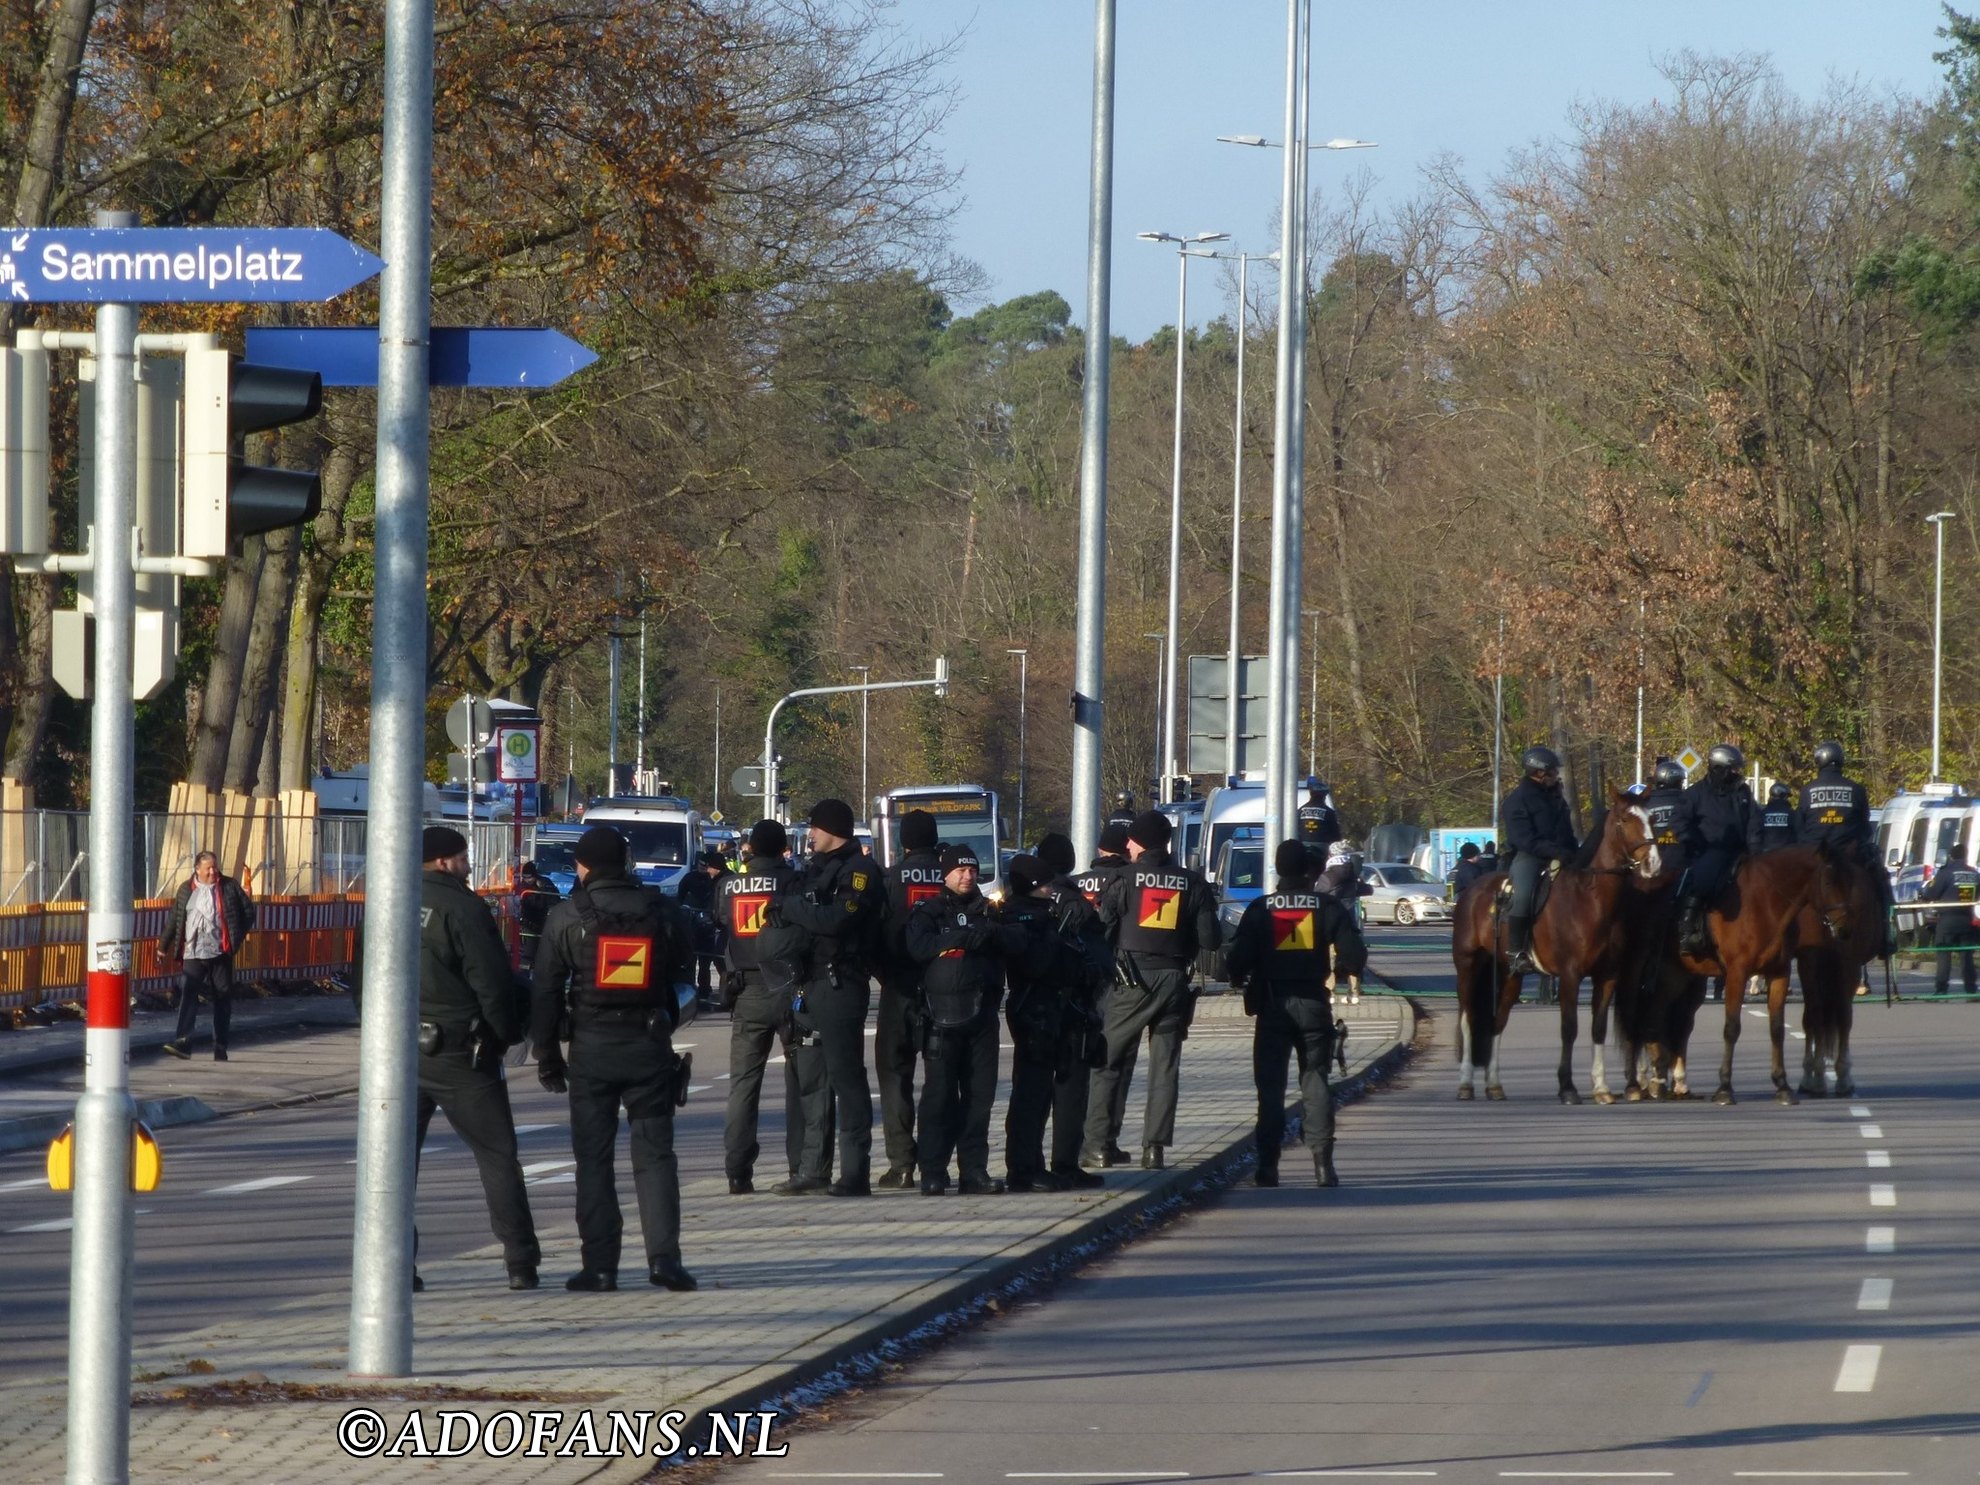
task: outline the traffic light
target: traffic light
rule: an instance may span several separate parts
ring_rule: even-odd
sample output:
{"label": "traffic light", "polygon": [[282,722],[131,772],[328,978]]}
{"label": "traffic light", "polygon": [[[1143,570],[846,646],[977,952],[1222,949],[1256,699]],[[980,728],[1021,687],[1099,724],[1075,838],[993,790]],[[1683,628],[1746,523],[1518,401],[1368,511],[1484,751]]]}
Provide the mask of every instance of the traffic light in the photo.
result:
{"label": "traffic light", "polygon": [[180,555],[192,557],[222,557],[245,536],[300,524],[316,516],[321,504],[320,475],[314,471],[293,471],[247,465],[244,455],[245,435],[300,423],[316,416],[321,409],[322,383],[318,373],[243,363],[224,350],[189,350],[185,356],[184,477]]}

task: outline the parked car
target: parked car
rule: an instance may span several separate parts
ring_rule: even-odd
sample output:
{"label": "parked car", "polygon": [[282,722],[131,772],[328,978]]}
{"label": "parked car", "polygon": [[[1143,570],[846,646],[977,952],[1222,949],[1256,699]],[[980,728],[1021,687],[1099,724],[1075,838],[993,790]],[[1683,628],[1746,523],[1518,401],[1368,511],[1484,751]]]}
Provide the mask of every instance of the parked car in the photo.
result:
{"label": "parked car", "polygon": [[1365,919],[1371,922],[1389,922],[1405,926],[1420,922],[1449,922],[1451,918],[1450,904],[1444,898],[1442,884],[1420,868],[1402,862],[1382,862],[1363,866],[1362,883],[1371,890],[1362,898],[1361,906]]}

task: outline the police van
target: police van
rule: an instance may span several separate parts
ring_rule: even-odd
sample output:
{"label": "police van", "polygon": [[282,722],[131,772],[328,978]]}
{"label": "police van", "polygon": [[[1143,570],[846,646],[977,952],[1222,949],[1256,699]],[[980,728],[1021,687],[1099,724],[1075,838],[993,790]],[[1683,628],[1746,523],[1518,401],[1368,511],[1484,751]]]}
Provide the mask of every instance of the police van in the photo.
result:
{"label": "police van", "polygon": [[872,823],[874,854],[884,867],[896,864],[901,857],[900,818],[919,808],[934,816],[940,843],[966,845],[973,848],[979,862],[979,888],[986,896],[1002,894],[1002,845],[1006,835],[996,792],[976,784],[903,786],[875,796]]}
{"label": "police van", "polygon": [[1193,855],[1179,858],[1204,874],[1209,882],[1216,886],[1224,863],[1224,847],[1233,839],[1255,827],[1261,838],[1266,810],[1266,792],[1263,780],[1242,780],[1211,789],[1203,804],[1198,849]]}
{"label": "police van", "polygon": [[616,828],[628,841],[630,863],[638,879],[670,895],[678,895],[679,885],[701,847],[703,817],[686,799],[676,796],[620,795],[586,807],[583,821],[585,828],[602,824]]}
{"label": "police van", "polygon": [[1897,901],[1914,899],[1955,843],[1967,847],[1969,861],[1980,842],[1980,804],[1959,785],[1939,783],[1893,796],[1877,813],[1876,842],[1879,856],[1891,877]]}

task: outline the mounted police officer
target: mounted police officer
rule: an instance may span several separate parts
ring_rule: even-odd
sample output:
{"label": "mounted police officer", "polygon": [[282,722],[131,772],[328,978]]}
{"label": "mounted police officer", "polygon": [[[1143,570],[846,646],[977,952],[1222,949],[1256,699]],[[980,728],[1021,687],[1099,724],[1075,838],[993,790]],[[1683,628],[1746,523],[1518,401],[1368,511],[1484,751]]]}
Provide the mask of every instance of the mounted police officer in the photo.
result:
{"label": "mounted police officer", "polygon": [[[686,919],[668,899],[630,875],[625,838],[607,825],[587,829],[575,848],[578,883],[548,919],[535,964],[532,1038],[538,1050],[539,1081],[550,1093],[568,1092],[582,1266],[565,1284],[572,1291],[615,1291],[624,1224],[613,1169],[621,1105],[630,1126],[632,1168],[650,1284],[681,1292],[699,1287],[681,1262],[679,1177],[674,1145],[673,1111],[685,1100],[689,1066],[670,1044],[680,1011],[674,987],[691,973],[692,944]],[[560,1022],[568,1011],[569,1065],[559,1049]]]}
{"label": "mounted police officer", "polygon": [[1753,832],[1756,811],[1750,789],[1742,776],[1746,761],[1738,747],[1723,742],[1709,750],[1705,776],[1685,791],[1674,822],[1688,865],[1680,889],[1679,922],[1680,948],[1693,955],[1708,953],[1707,912],[1729,882]]}
{"label": "mounted police officer", "polygon": [[1815,748],[1816,778],[1801,788],[1797,812],[1797,830],[1803,844],[1827,844],[1863,866],[1871,877],[1884,910],[1885,925],[1880,957],[1887,957],[1893,949],[1889,926],[1894,897],[1891,881],[1876,851],[1868,794],[1863,785],[1845,776],[1846,758],[1841,743],[1828,739]]}
{"label": "mounted police officer", "polygon": [[1779,781],[1771,785],[1765,806],[1756,812],[1749,848],[1755,855],[1800,843],[1796,812],[1789,787]]}
{"label": "mounted police officer", "polygon": [[922,967],[925,1072],[916,1155],[924,1196],[946,1193],[950,1156],[957,1157],[962,1195],[999,1195],[1005,1187],[990,1176],[988,1134],[997,1081],[999,1045],[997,1015],[1003,992],[1006,959],[1025,952],[1025,932],[999,923],[977,885],[979,862],[972,847],[952,843],[940,853],[943,885],[938,893],[917,903],[909,915],[905,936],[907,950]]}
{"label": "mounted police officer", "polygon": [[1149,1084],[1142,1137],[1142,1168],[1162,1168],[1164,1147],[1173,1142],[1181,1045],[1193,1010],[1189,976],[1199,951],[1218,948],[1221,938],[1214,895],[1201,876],[1176,864],[1170,856],[1171,822],[1153,809],[1137,816],[1127,835],[1130,864],[1106,889],[1099,911],[1116,951],[1120,974],[1105,1012],[1106,1064],[1093,1072],[1081,1165],[1101,1165],[1116,1146],[1121,1125],[1113,1113],[1132,1064],[1133,1052],[1145,1028],[1150,1032]]}
{"label": "mounted police officer", "polygon": [[1105,822],[1108,826],[1119,825],[1124,830],[1131,825],[1136,816],[1135,799],[1132,790],[1121,790],[1115,795],[1113,807]]}
{"label": "mounted police officer", "polygon": [[1505,844],[1510,850],[1511,899],[1505,912],[1511,975],[1530,973],[1536,968],[1530,954],[1533,919],[1541,874],[1550,863],[1571,861],[1578,849],[1571,813],[1560,783],[1561,762],[1556,752],[1539,745],[1527,748],[1520,759],[1523,777],[1501,804],[1501,820]]}
{"label": "mounted police officer", "polygon": [[1685,791],[1688,777],[1684,766],[1668,756],[1659,756],[1653,768],[1650,787],[1641,801],[1649,816],[1651,831],[1659,852],[1660,868],[1663,872],[1681,871],[1684,864],[1684,851],[1677,832],[1677,813]]}
{"label": "mounted police officer", "polygon": [[[809,815],[811,850],[801,874],[776,900],[779,923],[800,930],[805,968],[794,1003],[795,1025],[818,1038],[814,1045],[794,1048],[792,1055],[813,1069],[822,1068],[836,1103],[840,1174],[827,1188],[832,1196],[862,1197],[871,1195],[872,1092],[865,1063],[864,1028],[871,995],[866,953],[878,934],[885,902],[874,863],[858,847],[852,810],[843,800],[821,799]],[[826,1179],[826,1170],[802,1172],[805,1185]],[[812,1073],[808,1069],[799,1076],[808,1086]]]}
{"label": "mounted police officer", "polygon": [[[730,1084],[724,1127],[724,1160],[730,1194],[752,1193],[762,1086],[773,1042],[782,1046],[785,1058],[787,1172],[794,1183],[804,1171],[823,1169],[830,1098],[821,1070],[790,1057],[795,1038],[791,1001],[799,968],[775,952],[779,932],[770,923],[772,903],[797,877],[786,858],[788,835],[780,822],[764,818],[751,827],[744,870],[718,879],[715,916],[726,931],[725,998],[731,1001]],[[800,1070],[818,1074],[810,1084],[799,1084]]]}
{"label": "mounted police officer", "polygon": [[1956,843],[1948,848],[1947,856],[1916,900],[1922,903],[1956,904],[1956,907],[1942,907],[1936,912],[1933,939],[1937,949],[1934,994],[1948,994],[1955,950],[1961,962],[1964,993],[1970,997],[1976,995],[1976,975],[1973,948],[1977,939],[1973,918],[1976,899],[1980,899],[1980,872],[1967,863],[1965,846]]}
{"label": "mounted police officer", "polygon": [[[1032,952],[1008,965],[1007,1018],[1014,1046],[1006,1126],[1007,1190],[1056,1190],[1103,1185],[1100,1175],[1079,1171],[1078,1158],[1086,1119],[1091,1066],[1087,1052],[1099,1046],[1095,993],[1111,980],[1111,955],[1098,914],[1066,877],[1074,862],[1072,843],[1065,835],[1051,834],[1041,839],[1036,856],[1016,856],[1008,868],[1010,894],[997,910],[999,920],[1023,929],[1033,941]],[[1049,1169],[1044,1148],[1044,1129],[1049,1116],[1054,1134]]]}
{"label": "mounted police officer", "polygon": [[[422,837],[417,1143],[422,1147],[435,1110],[441,1110],[475,1158],[495,1235],[502,1245],[511,1290],[535,1289],[541,1254],[525,1190],[502,1055],[507,1046],[523,1039],[527,1012],[491,909],[468,885],[468,845],[461,833],[442,826],[426,828]],[[415,1272],[413,1289],[424,1288]]]}
{"label": "mounted police officer", "polygon": [[[1098,836],[1094,860],[1086,869],[1071,878],[1072,883],[1097,914],[1106,889],[1129,865],[1127,854],[1129,822],[1109,820]],[[1122,1075],[1115,1084],[1113,1105],[1108,1114],[1110,1127],[1117,1132],[1124,1124],[1126,1100],[1138,1056],[1139,1042],[1127,1048],[1122,1066]],[[1134,1157],[1111,1140],[1098,1161],[1083,1160],[1083,1164],[1100,1164],[1106,1167],[1131,1164]],[[1112,983],[1112,974],[1098,992],[1099,1010],[1103,1011]]]}
{"label": "mounted police officer", "polygon": [[876,1182],[879,1187],[905,1189],[913,1185],[915,1161],[915,1068],[923,1043],[922,967],[906,949],[906,928],[912,908],[942,891],[943,878],[935,817],[917,808],[902,816],[899,827],[902,859],[881,873],[887,901],[874,1054],[888,1168]]}
{"label": "mounted police officer", "polygon": [[1342,839],[1344,834],[1337,814],[1328,799],[1329,790],[1325,782],[1316,777],[1306,779],[1307,801],[1298,807],[1296,814],[1298,839],[1315,855],[1316,861],[1324,862],[1332,845]]}
{"label": "mounted police officer", "polygon": [[1337,1028],[1327,989],[1330,971],[1357,990],[1367,951],[1351,910],[1314,888],[1311,855],[1299,839],[1279,845],[1274,858],[1279,880],[1273,892],[1248,904],[1226,954],[1232,983],[1243,990],[1245,1013],[1254,1017],[1253,1071],[1258,1096],[1256,1185],[1275,1188],[1284,1133],[1288,1054],[1296,1054],[1302,1099],[1304,1140],[1314,1159],[1317,1183],[1325,1188],[1340,1184],[1334,1166],[1334,1108],[1328,1073]]}

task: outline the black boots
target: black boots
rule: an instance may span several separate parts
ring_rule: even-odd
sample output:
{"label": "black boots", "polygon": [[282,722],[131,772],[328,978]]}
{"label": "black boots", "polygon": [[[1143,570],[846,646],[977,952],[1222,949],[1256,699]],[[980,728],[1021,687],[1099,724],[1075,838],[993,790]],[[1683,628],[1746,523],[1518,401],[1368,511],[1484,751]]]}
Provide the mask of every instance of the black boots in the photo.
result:
{"label": "black boots", "polygon": [[1534,972],[1536,967],[1530,953],[1532,926],[1531,917],[1507,917],[1506,924],[1508,955],[1508,976],[1524,975]]}
{"label": "black boots", "polygon": [[1340,1182],[1333,1163],[1334,1142],[1330,1139],[1323,1142],[1320,1149],[1315,1153],[1315,1167],[1317,1184],[1322,1187],[1338,1187]]}

